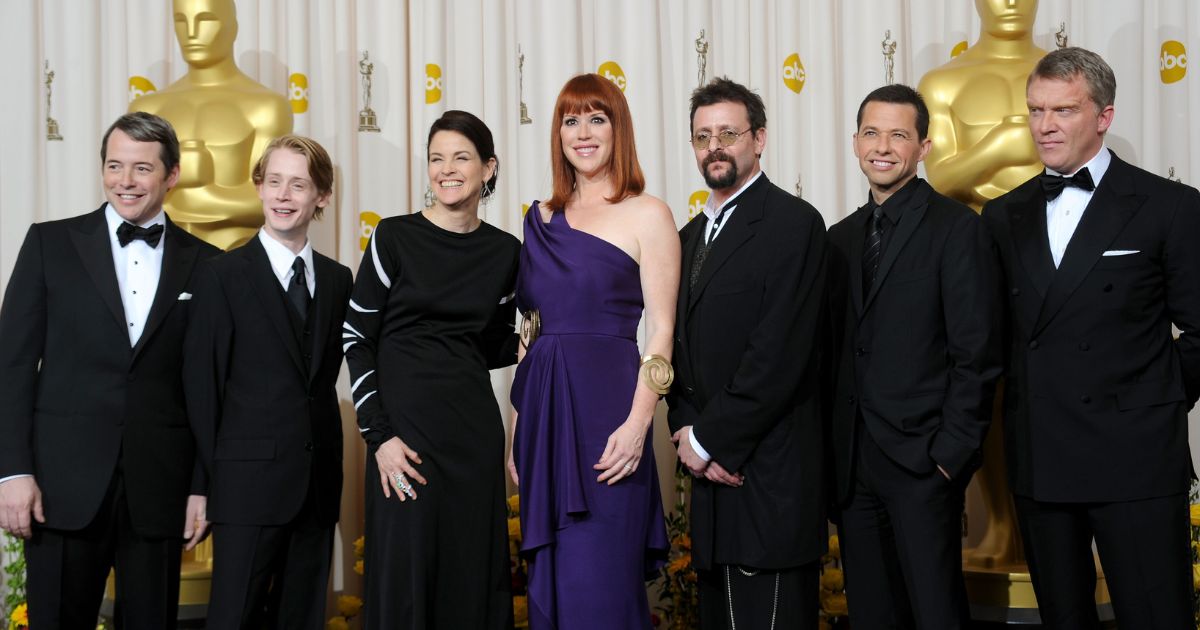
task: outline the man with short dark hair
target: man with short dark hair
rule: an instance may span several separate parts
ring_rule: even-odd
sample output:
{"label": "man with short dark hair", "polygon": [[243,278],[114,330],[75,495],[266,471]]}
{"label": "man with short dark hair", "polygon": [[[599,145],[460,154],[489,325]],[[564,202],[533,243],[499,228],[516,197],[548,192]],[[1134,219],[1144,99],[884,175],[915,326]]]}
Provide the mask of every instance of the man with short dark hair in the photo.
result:
{"label": "man with short dark hair", "polygon": [[190,550],[205,534],[205,500],[194,462],[194,443],[184,404],[181,358],[196,263],[219,251],[176,227],[163,211],[163,200],[178,179],[179,145],[171,125],[155,115],[137,113],[122,115],[107,131],[101,145],[102,177],[107,203],[83,216],[32,225],[20,250],[0,311],[0,528],[26,539],[29,616],[33,628],[94,629],[108,572],[116,565],[116,627],[158,629],[175,626],[183,541]]}
{"label": "man with short dark hair", "polygon": [[697,164],[712,192],[704,212],[681,229],[683,273],[677,308],[674,360],[677,381],[668,396],[669,420],[680,459],[696,477],[691,508],[693,563],[699,574],[700,616],[704,628],[817,628],[818,562],[826,547],[824,491],[819,332],[824,318],[826,235],[822,218],[812,206],[774,186],[761,171],[760,161],[767,137],[765,109],[759,95],[723,77],[697,89],[692,96],[691,133]]}
{"label": "man with short dark hair", "polygon": [[851,624],[863,628],[960,629],[969,621],[961,567],[960,517],[967,483],[980,462],[979,451],[989,426],[996,383],[1001,373],[1001,308],[999,271],[991,239],[975,211],[938,193],[916,173],[930,147],[929,114],[921,95],[908,86],[896,84],[875,89],[860,104],[852,149],[869,184],[868,203],[831,228],[830,285],[835,371],[832,423],[836,480],[834,501],[838,512]]}
{"label": "man with short dark hair", "polygon": [[[1037,64],[1026,85],[1030,132],[1047,171],[984,206],[983,215],[1001,250],[1009,311],[1009,367],[1005,393],[1005,433],[1009,477],[1043,625],[1049,628],[1096,628],[1094,539],[1118,623],[1123,627],[1175,629],[1193,626],[1187,494],[1192,473],[1186,413],[1200,395],[1200,195],[1194,188],[1164,179],[1124,162],[1105,146],[1105,135],[1113,121],[1116,81],[1112,70],[1098,54],[1074,47],[1052,51]],[[1173,338],[1172,324],[1182,332]]]}

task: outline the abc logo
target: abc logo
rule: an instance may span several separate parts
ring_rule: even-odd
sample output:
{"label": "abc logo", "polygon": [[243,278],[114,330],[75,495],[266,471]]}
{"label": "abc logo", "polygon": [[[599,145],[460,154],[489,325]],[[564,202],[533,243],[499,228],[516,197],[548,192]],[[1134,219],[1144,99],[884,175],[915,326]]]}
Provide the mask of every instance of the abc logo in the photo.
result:
{"label": "abc logo", "polygon": [[968,42],[964,40],[956,44],[952,49],[950,53],[950,57],[954,58],[966,51],[968,47]]}
{"label": "abc logo", "polygon": [[309,98],[308,80],[306,75],[301,73],[292,73],[289,78],[289,99],[293,112],[298,114],[307,112],[308,108]]}
{"label": "abc logo", "polygon": [[441,101],[443,86],[442,69],[436,64],[426,64],[425,89],[425,103],[431,104]]}
{"label": "abc logo", "polygon": [[689,221],[696,216],[702,213],[708,201],[710,194],[708,190],[697,190],[690,195],[688,202],[688,219]]}
{"label": "abc logo", "polygon": [[806,79],[806,74],[798,53],[793,53],[785,59],[783,66],[783,82],[787,88],[796,93],[800,93],[804,86]]}
{"label": "abc logo", "polygon": [[521,214],[523,218],[526,215],[530,208],[530,204],[521,204]]}
{"label": "abc logo", "polygon": [[606,61],[599,66],[597,73],[612,82],[623,92],[626,90],[627,82],[625,74],[620,66],[615,61]]}
{"label": "abc logo", "polygon": [[362,211],[360,214],[360,222],[359,226],[360,232],[360,251],[365,251],[369,244],[370,239],[381,218],[378,214],[370,211]]}
{"label": "abc logo", "polygon": [[153,83],[147,78],[140,76],[130,76],[128,82],[129,102],[147,94],[157,91]]}
{"label": "abc logo", "polygon": [[1165,84],[1177,82],[1185,77],[1187,69],[1187,56],[1185,47],[1180,41],[1168,40],[1162,43],[1159,61],[1161,81]]}

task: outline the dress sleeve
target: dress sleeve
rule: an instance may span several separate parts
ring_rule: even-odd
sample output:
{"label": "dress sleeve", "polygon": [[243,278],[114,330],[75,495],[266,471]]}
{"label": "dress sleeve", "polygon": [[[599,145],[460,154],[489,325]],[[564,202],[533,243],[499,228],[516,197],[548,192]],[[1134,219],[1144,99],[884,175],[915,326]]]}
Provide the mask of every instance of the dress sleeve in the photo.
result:
{"label": "dress sleeve", "polygon": [[376,446],[395,436],[389,417],[378,400],[376,371],[380,332],[393,279],[398,277],[399,261],[380,239],[387,223],[381,222],[375,230],[360,264],[343,326],[342,345],[351,379],[351,394],[355,407],[360,433],[369,445]]}

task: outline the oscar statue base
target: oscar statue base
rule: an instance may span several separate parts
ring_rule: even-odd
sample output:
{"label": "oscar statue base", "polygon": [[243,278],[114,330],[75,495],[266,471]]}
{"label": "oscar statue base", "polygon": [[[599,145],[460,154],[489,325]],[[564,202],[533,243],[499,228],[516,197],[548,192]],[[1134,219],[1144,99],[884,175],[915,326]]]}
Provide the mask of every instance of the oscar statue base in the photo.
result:
{"label": "oscar statue base", "polygon": [[358,130],[361,132],[378,132],[381,130],[377,125],[377,118],[374,111],[369,109],[359,111],[359,123]]}
{"label": "oscar statue base", "polygon": [[[184,552],[180,571],[179,609],[177,616],[179,623],[177,628],[203,628],[211,591],[212,565],[212,541],[211,536],[191,551]],[[107,620],[112,620],[113,616],[115,595],[115,575],[110,571],[100,612],[102,617]]]}
{"label": "oscar statue base", "polygon": [[[972,621],[977,621],[1019,626],[1040,624],[1037,601],[1028,569],[1024,564],[983,568],[964,565],[964,576]],[[1102,622],[1112,621],[1114,617],[1105,579],[1097,560],[1097,582],[1095,595],[1099,617]]]}

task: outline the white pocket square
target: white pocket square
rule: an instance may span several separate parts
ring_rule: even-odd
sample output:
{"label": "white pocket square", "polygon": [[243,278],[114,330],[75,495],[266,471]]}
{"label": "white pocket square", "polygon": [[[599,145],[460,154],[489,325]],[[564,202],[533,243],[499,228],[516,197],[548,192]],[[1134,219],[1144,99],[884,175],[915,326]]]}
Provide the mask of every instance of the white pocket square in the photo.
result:
{"label": "white pocket square", "polygon": [[181,301],[190,300],[192,299],[192,294],[187,292],[183,292],[178,296],[177,300]]}
{"label": "white pocket square", "polygon": [[1109,250],[1102,253],[1105,257],[1130,255],[1140,253],[1140,250]]}

